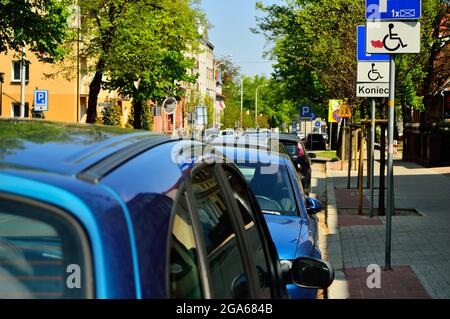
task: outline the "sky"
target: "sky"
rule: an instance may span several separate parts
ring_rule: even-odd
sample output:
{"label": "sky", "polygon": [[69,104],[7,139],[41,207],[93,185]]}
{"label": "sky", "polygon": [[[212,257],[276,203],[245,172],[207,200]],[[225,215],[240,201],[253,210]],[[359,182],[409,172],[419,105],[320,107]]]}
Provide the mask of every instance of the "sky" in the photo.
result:
{"label": "sky", "polygon": [[[261,16],[261,12],[257,11],[255,5],[257,0],[201,0],[201,7],[205,11],[208,21],[212,24],[212,28],[209,32],[209,40],[215,47],[215,57],[218,58],[232,55],[231,59],[235,64],[240,66],[242,73],[249,76],[260,75],[271,76],[273,61],[266,60],[263,56],[263,52],[271,47],[271,44],[267,42],[263,35],[259,35],[252,33],[250,29],[256,27],[256,15]],[[277,3],[282,4],[283,0],[260,0],[264,5]]]}

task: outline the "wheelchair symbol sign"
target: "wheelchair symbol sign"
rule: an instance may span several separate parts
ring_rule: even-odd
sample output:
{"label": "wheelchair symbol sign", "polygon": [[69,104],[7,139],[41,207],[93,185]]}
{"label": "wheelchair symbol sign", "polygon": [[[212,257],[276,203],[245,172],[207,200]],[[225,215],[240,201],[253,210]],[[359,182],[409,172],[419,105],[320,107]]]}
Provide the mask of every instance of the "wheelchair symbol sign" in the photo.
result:
{"label": "wheelchair symbol sign", "polygon": [[403,53],[420,53],[420,22],[408,22],[391,21],[387,22],[368,22],[366,30],[366,53],[386,53],[390,54]]}
{"label": "wheelchair symbol sign", "polygon": [[389,77],[390,71],[389,66],[389,62],[379,62],[371,61],[373,62],[365,61],[358,62],[357,78],[357,82],[364,83],[389,83]]}

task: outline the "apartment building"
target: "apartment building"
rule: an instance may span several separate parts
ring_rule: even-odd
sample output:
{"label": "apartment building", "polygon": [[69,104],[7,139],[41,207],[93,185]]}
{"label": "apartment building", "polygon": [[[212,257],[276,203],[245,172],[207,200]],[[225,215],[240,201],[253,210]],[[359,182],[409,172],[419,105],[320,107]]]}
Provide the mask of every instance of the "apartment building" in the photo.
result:
{"label": "apartment building", "polygon": [[[25,93],[25,118],[32,118],[34,109],[34,90],[48,90],[48,110],[39,115],[43,116],[46,120],[68,122],[85,122],[89,89],[89,84],[92,77],[87,72],[87,60],[82,58],[80,67],[79,100],[77,104],[77,82],[76,65],[73,66],[73,74],[66,75],[68,72],[61,72],[61,67],[50,63],[41,62],[33,52],[26,52],[26,60]],[[0,117],[20,117],[21,65],[21,54],[10,52],[7,54],[0,54],[0,77],[4,78],[1,86],[0,113]],[[98,100],[97,114],[101,115],[102,108],[112,106],[111,100],[118,100],[119,106],[122,106],[122,121],[125,125],[130,110],[131,104],[129,100],[119,97],[115,92],[101,91]]]}

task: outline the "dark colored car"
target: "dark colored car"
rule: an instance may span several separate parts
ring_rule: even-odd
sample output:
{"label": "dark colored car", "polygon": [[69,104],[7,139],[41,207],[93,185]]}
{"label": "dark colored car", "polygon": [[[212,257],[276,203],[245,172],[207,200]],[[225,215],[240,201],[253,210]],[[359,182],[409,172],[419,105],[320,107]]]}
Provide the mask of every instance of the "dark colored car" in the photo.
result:
{"label": "dark colored car", "polygon": [[[294,260],[299,257],[321,258],[321,253],[318,247],[318,224],[316,214],[323,209],[322,204],[316,200],[306,196],[293,164],[287,155],[254,148],[249,146],[226,147],[216,146],[217,149],[238,166],[255,195],[267,223],[281,260]],[[294,285],[287,285],[288,291],[291,298],[306,299],[316,298],[317,289],[300,288]]]}
{"label": "dark colored car", "polygon": [[219,154],[205,152],[204,145],[193,141],[175,141],[163,136],[137,131],[95,126],[71,125],[39,121],[0,120],[0,274],[2,278],[0,297],[13,298],[278,298],[287,296],[285,285],[293,282],[311,287],[327,287],[332,281],[334,274],[330,264],[310,258],[297,259],[288,265],[280,263],[275,247],[254,195],[249,191],[244,177],[234,165],[225,163]]}
{"label": "dark colored car", "polygon": [[[308,154],[303,143],[299,137],[295,134],[275,134],[259,133],[259,135],[263,134],[263,136],[266,135],[269,140],[272,138],[278,139],[278,142],[283,144],[286,148],[294,163],[296,167],[299,171],[301,175],[302,183],[304,191],[308,194],[311,192],[311,179],[312,175],[311,168],[311,162],[310,157],[315,158],[315,153]],[[256,133],[248,134],[249,135],[256,135]]]}
{"label": "dark colored car", "polygon": [[326,141],[323,135],[319,133],[312,133],[307,135],[307,137],[305,141],[305,145],[307,150],[326,150]]}

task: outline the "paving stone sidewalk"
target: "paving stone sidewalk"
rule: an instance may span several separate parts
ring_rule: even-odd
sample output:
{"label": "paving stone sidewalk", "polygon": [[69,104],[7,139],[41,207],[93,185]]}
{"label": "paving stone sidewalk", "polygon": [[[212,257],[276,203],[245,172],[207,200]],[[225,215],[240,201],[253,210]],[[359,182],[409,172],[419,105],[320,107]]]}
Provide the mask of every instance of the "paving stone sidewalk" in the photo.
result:
{"label": "paving stone sidewalk", "polygon": [[[337,269],[337,279],[329,290],[329,298],[450,298],[450,180],[449,176],[450,168],[424,168],[418,165],[395,160],[395,197],[396,209],[415,210],[420,214],[394,216],[392,220],[392,259],[393,271],[382,271],[381,288],[368,289],[366,283],[367,277],[371,274],[366,271],[369,265],[376,264],[384,270],[385,260],[385,240],[386,232],[385,217],[380,216],[373,218],[347,213],[345,209],[357,206],[357,202],[353,203],[347,187],[347,170],[340,170],[340,165],[327,163],[328,237],[328,249],[329,259]],[[356,172],[352,171],[352,185],[356,185]],[[378,194],[375,195],[375,208],[378,202]],[[364,203],[366,207],[370,198],[366,197]],[[376,173],[379,167],[378,161],[375,166]],[[378,186],[378,176],[374,183]]]}

